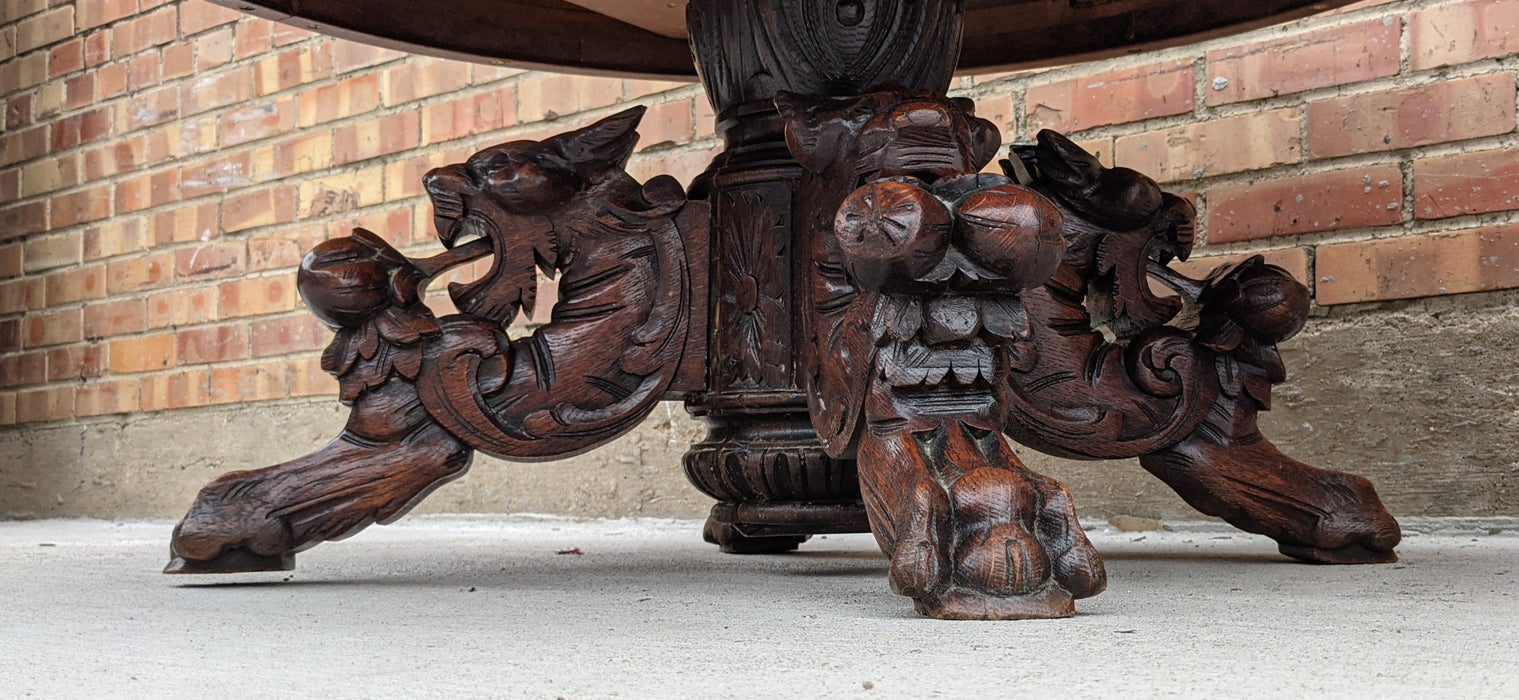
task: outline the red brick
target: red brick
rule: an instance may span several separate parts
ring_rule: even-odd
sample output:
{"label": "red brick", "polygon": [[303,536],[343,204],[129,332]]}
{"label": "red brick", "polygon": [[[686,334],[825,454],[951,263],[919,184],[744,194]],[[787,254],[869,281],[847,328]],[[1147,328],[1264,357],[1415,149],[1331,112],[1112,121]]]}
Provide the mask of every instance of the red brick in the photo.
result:
{"label": "red brick", "polygon": [[175,273],[178,278],[205,277],[223,277],[236,275],[244,271],[245,247],[242,243],[211,243],[175,251]]}
{"label": "red brick", "polygon": [[1368,80],[1398,74],[1400,61],[1400,22],[1393,15],[1352,24],[1208,52],[1208,102],[1215,105],[1257,99]]}
{"label": "red brick", "polygon": [[361,114],[376,109],[379,104],[379,85],[378,76],[370,74],[356,76],[305,91],[298,96],[298,125],[304,127]]}
{"label": "red brick", "polygon": [[8,164],[21,162],[44,156],[49,150],[49,131],[50,125],[41,125],[26,130],[4,133],[0,138],[4,143],[4,163]]}
{"label": "red brick", "polygon": [[1397,166],[1388,164],[1211,188],[1208,192],[1207,242],[1211,244],[1234,242],[1264,238],[1399,223],[1403,199],[1401,172]]}
{"label": "red brick", "polygon": [[1135,169],[1164,182],[1169,182],[1257,169],[1300,161],[1299,125],[1300,111],[1293,108],[1215,119],[1162,130],[1118,137],[1115,143],[1115,160],[1118,165]]}
{"label": "red brick", "polygon": [[16,243],[0,246],[0,279],[12,278],[20,276],[22,272],[22,245]]}
{"label": "red brick", "polygon": [[647,149],[663,145],[690,143],[694,130],[691,99],[650,106],[639,126],[640,142],[640,149]]}
{"label": "red brick", "polygon": [[180,175],[183,198],[188,199],[207,194],[224,192],[254,184],[251,175],[253,152],[246,150],[221,155],[218,158],[183,167]]}
{"label": "red brick", "polygon": [[234,22],[246,15],[233,9],[214,5],[208,2],[196,2],[182,4],[179,19],[179,30],[182,35],[187,36],[201,32],[211,28]]}
{"label": "red brick", "polygon": [[379,235],[396,248],[405,248],[413,242],[412,231],[413,208],[408,207],[381,212],[375,212],[352,218],[330,222],[327,226],[327,238],[335,238],[350,235],[354,229],[363,228]]}
{"label": "red brick", "polygon": [[87,29],[111,23],[138,13],[138,0],[76,0],[77,24],[80,29]]}
{"label": "red brick", "polygon": [[135,92],[157,85],[161,80],[161,66],[159,53],[146,53],[133,58],[128,62],[127,73],[128,89]]}
{"label": "red brick", "polygon": [[333,132],[334,164],[343,165],[370,159],[414,148],[419,144],[419,114],[415,109],[377,119],[369,119],[341,127]]}
{"label": "red brick", "polygon": [[287,366],[288,386],[288,393],[291,397],[335,395],[338,391],[337,381],[330,375],[321,369],[319,358],[312,357],[299,359],[290,361]]}
{"label": "red brick", "polygon": [[293,99],[286,98],[272,102],[251,105],[227,112],[220,117],[220,136],[222,145],[230,146],[258,140],[289,132],[295,125],[295,108]]}
{"label": "red brick", "polygon": [[1414,160],[1414,215],[1420,219],[1436,219],[1464,215],[1519,209],[1519,151],[1507,149],[1466,153],[1434,158]]}
{"label": "red brick", "polygon": [[17,55],[67,39],[74,33],[74,8],[70,6],[63,6],[26,18],[15,25],[15,49]]}
{"label": "red brick", "polygon": [[274,187],[261,190],[236,194],[224,199],[221,206],[221,223],[223,231],[230,233],[257,227],[293,221],[296,217],[296,193],[292,187]]}
{"label": "red brick", "polygon": [[250,330],[253,357],[266,357],[322,349],[328,341],[329,332],[319,320],[308,314],[304,314],[286,318],[254,322]]}
{"label": "red brick", "polygon": [[286,395],[286,365],[281,361],[234,367],[219,367],[211,370],[209,396],[210,403],[216,404],[251,401],[259,401],[282,398]]}
{"label": "red brick", "polygon": [[336,41],[333,49],[335,69],[341,74],[358,69],[377,65],[406,57],[406,53],[349,41]]}
{"label": "red brick", "polygon": [[174,202],[180,192],[179,169],[169,169],[155,173],[129,178],[118,182],[115,189],[115,213],[125,214]]}
{"label": "red brick", "polygon": [[147,329],[146,302],[142,299],[124,299],[85,305],[84,310],[84,335],[88,338],[105,338],[142,332]]}
{"label": "red brick", "polygon": [[42,313],[31,313],[24,317],[25,330],[24,343],[26,347],[31,348],[78,342],[83,339],[81,309],[76,308]]}
{"label": "red brick", "polygon": [[48,68],[50,77],[55,78],[83,69],[84,65],[84,43],[83,39],[76,38],[57,45],[49,49]]}
{"label": "red brick", "polygon": [[622,85],[620,80],[609,78],[571,76],[565,74],[536,74],[518,83],[519,115],[522,121],[530,123],[554,119],[617,103],[622,97]]}
{"label": "red brick", "polygon": [[179,88],[179,99],[184,115],[192,115],[246,101],[253,97],[253,68],[245,65],[213,73],[187,83]]}
{"label": "red brick", "polygon": [[83,55],[86,66],[92,67],[106,62],[110,57],[110,33],[106,31],[96,31],[88,34],[84,37]]}
{"label": "red brick", "polygon": [[145,377],[139,381],[140,410],[147,412],[209,405],[209,371],[205,369],[194,369],[188,371]]}
{"label": "red brick", "polygon": [[16,393],[16,415],[18,423],[38,422],[64,420],[72,416],[74,400],[74,388],[66,386],[23,391]]}
{"label": "red brick", "polygon": [[47,380],[51,382],[77,380],[96,377],[102,374],[106,365],[106,345],[91,343],[54,348],[46,352],[47,372]]}
{"label": "red brick", "polygon": [[81,114],[60,119],[52,124],[50,143],[52,151],[60,151],[109,136],[112,129],[112,114],[110,108],[102,108]]}
{"label": "red brick", "polygon": [[165,286],[173,280],[174,253],[156,253],[151,255],[127,258],[122,260],[109,262],[107,266],[107,288],[109,293],[116,294]]}
{"label": "red brick", "polygon": [[47,229],[48,221],[47,202],[38,201],[22,204],[12,204],[0,206],[0,240],[15,238],[40,232]]}
{"label": "red brick", "polygon": [[250,271],[289,268],[298,265],[306,254],[318,244],[327,239],[324,227],[319,225],[299,227],[280,227],[252,235],[248,239],[249,251],[248,266]]}
{"label": "red brick", "polygon": [[218,216],[219,208],[215,202],[191,206],[181,206],[153,215],[151,222],[151,239],[155,245],[165,245],[197,241],[207,241],[218,236]]}
{"label": "red brick", "polygon": [[19,351],[22,347],[21,330],[21,323],[19,318],[0,319],[0,353],[10,353]]}
{"label": "red brick", "polygon": [[248,344],[241,326],[219,326],[217,327],[182,331],[177,334],[176,360],[179,365],[201,364],[241,359],[247,356]]}
{"label": "red brick", "polygon": [[4,118],[5,129],[16,130],[33,123],[32,112],[33,95],[26,94],[13,97],[5,103]]}
{"label": "red brick", "polygon": [[77,233],[26,239],[21,245],[23,260],[22,269],[29,273],[47,270],[65,266],[78,264],[82,258],[82,235]]}
{"label": "red brick", "polygon": [[177,8],[172,6],[163,8],[122,22],[111,28],[113,56],[118,58],[135,54],[147,48],[170,43],[177,38]]}
{"label": "red brick", "polygon": [[166,81],[188,76],[194,73],[196,69],[195,62],[194,45],[186,42],[171,44],[163,49],[160,62],[162,79]]}
{"label": "red brick", "polygon": [[234,42],[232,29],[228,27],[214,31],[197,38],[195,42],[197,61],[197,71],[207,71],[219,67],[233,60]]}
{"label": "red brick", "polygon": [[190,325],[214,321],[220,318],[215,285],[206,287],[182,288],[152,294],[146,298],[147,324],[149,328],[161,328],[169,326]]}
{"label": "red brick", "polygon": [[295,275],[284,275],[272,277],[262,277],[226,282],[219,286],[218,304],[222,318],[261,315],[294,310],[296,303]]}
{"label": "red brick", "polygon": [[92,382],[84,384],[77,388],[74,407],[74,414],[79,417],[114,414],[129,413],[137,411],[140,405],[138,381],[129,379]]}
{"label": "red brick", "polygon": [[1314,157],[1330,157],[1413,147],[1505,133],[1515,129],[1516,88],[1512,73],[1499,73],[1438,83],[1400,90],[1367,94],[1309,103],[1308,112],[1308,150]]}
{"label": "red brick", "polygon": [[1029,87],[1025,100],[1030,131],[1049,128],[1067,132],[1190,112],[1194,105],[1193,72],[1191,59],[1146,65]]}
{"label": "red brick", "polygon": [[51,273],[45,277],[46,299],[48,306],[56,306],[103,298],[106,294],[105,265],[94,265]]}
{"label": "red brick", "polygon": [[382,71],[381,76],[383,88],[383,105],[393,106],[444,93],[458,91],[470,84],[470,65],[465,63],[425,57],[419,58]]}
{"label": "red brick", "polygon": [[333,138],[330,130],[304,134],[262,146],[255,150],[252,164],[254,177],[260,180],[289,176],[331,167],[333,160]]}
{"label": "red brick", "polygon": [[148,242],[143,221],[138,218],[117,217],[84,230],[84,259],[88,261],[141,251],[147,248]]}
{"label": "red brick", "polygon": [[262,19],[253,19],[239,22],[234,28],[235,36],[234,48],[236,59],[245,59],[260,54],[269,52],[272,48],[272,22]]}
{"label": "red brick", "polygon": [[111,372],[121,374],[151,371],[169,368],[175,366],[176,337],[175,333],[161,333],[131,338],[111,341],[109,345],[109,368]]}
{"label": "red brick", "polygon": [[327,78],[333,74],[331,44],[323,42],[285,51],[262,58],[254,66],[256,88],[258,95],[268,95]]}
{"label": "red brick", "polygon": [[1508,226],[1319,246],[1316,252],[1317,302],[1324,305],[1420,297],[1519,287],[1519,225]]}
{"label": "red brick", "polygon": [[93,103],[96,98],[95,85],[96,73],[85,73],[69,79],[65,83],[65,109],[70,111],[78,109]]}
{"label": "red brick", "polygon": [[30,352],[19,354],[11,354],[0,357],[0,387],[10,388],[42,384],[46,377],[46,352]]}
{"label": "red brick", "polygon": [[111,184],[67,194],[61,194],[52,198],[52,221],[53,229],[67,228],[78,223],[90,223],[111,216]]}
{"label": "red brick", "polygon": [[1422,9],[1411,13],[1408,20],[1410,64],[1414,71],[1505,56],[1519,51],[1519,0],[1477,0],[1469,2],[1456,2]]}
{"label": "red brick", "polygon": [[96,98],[102,100],[121,95],[127,91],[127,66],[124,62],[101,67],[95,71],[96,81]]}

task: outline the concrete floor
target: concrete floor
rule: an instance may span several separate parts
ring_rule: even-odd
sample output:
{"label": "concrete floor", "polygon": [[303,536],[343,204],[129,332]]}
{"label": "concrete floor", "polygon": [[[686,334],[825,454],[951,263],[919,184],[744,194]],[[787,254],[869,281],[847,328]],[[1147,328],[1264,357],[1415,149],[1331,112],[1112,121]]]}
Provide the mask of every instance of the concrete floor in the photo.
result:
{"label": "concrete floor", "polygon": [[34,521],[0,523],[0,697],[525,697],[530,698],[1003,697],[1041,690],[1074,697],[1519,696],[1519,539],[1514,522],[1433,526],[1409,534],[1396,565],[1336,568],[1288,563],[1269,541],[1203,524],[1176,526],[1176,532],[1119,532],[1105,525],[1092,528],[1093,540],[1106,557],[1111,586],[1102,596],[1078,602],[1078,617],[1057,621],[973,623],[924,620],[886,587],[884,561],[867,535],[817,537],[794,555],[730,557],[699,541],[698,523],[681,521],[573,521],[541,517],[414,517],[300,554],[297,572],[212,578],[162,576],[169,522]]}

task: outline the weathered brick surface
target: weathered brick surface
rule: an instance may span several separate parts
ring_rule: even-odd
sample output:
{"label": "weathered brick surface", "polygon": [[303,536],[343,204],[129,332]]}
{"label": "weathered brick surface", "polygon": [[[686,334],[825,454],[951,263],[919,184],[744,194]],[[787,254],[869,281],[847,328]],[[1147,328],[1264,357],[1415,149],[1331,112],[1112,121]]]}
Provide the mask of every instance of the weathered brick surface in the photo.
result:
{"label": "weathered brick surface", "polygon": [[1253,181],[1216,187],[1207,191],[1208,203],[1207,231],[1209,243],[1228,243],[1279,236],[1394,224],[1401,222],[1403,199],[1401,170],[1392,163],[1362,168],[1347,169],[1279,179]]}
{"label": "weathered brick surface", "polygon": [[1454,294],[1519,286],[1519,226],[1507,225],[1422,236],[1412,236],[1327,245],[1318,247],[1316,261],[1318,303],[1333,304]]}
{"label": "weathered brick surface", "polygon": [[1029,129],[1052,129],[1063,132],[1084,130],[1102,126],[1191,112],[1194,104],[1193,65],[1191,59],[1151,64],[1030,87],[1025,100]]}
{"label": "weathered brick surface", "polygon": [[1308,112],[1308,147],[1315,157],[1331,157],[1456,141],[1512,132],[1515,128],[1516,90],[1514,73],[1501,72],[1386,92],[1376,92],[1344,98],[1310,102]]}
{"label": "weathered brick surface", "polygon": [[[337,384],[318,368],[318,355],[331,333],[304,310],[294,272],[312,246],[362,225],[414,255],[437,252],[421,175],[492,143],[555,134],[634,102],[650,106],[629,171],[642,178],[667,172],[689,182],[721,148],[710,106],[697,86],[671,81],[577,77],[432,59],[313,35],[198,0],[19,0],[0,9],[0,425],[334,394]],[[1259,252],[1310,284],[1320,305],[1517,288],[1514,231],[1519,219],[1519,150],[1514,149],[1519,0],[1407,0],[1363,3],[1303,22],[1160,52],[1045,70],[980,76],[956,84],[1012,142],[1027,142],[1040,127],[1064,130],[1107,163],[1139,169],[1196,198],[1202,244],[1181,270],[1194,275]],[[482,262],[449,278],[472,279],[486,268]],[[447,295],[435,293],[427,302],[448,309]]]}

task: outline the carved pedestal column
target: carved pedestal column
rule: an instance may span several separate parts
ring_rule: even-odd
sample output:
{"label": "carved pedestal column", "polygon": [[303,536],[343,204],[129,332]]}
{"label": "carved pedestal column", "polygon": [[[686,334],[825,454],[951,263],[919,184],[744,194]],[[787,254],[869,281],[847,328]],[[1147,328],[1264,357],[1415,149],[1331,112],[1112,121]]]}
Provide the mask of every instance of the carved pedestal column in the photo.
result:
{"label": "carved pedestal column", "polygon": [[707,196],[713,207],[708,391],[688,401],[688,409],[709,425],[709,436],[686,454],[685,468],[694,485],[719,500],[706,529],[706,537],[731,552],[786,551],[814,533],[866,531],[854,461],[826,455],[809,418],[804,373],[814,367],[807,354],[828,351],[826,340],[817,338],[805,312],[816,304],[805,282],[812,262],[810,232],[824,222],[803,220],[807,194],[798,190],[804,171],[790,155],[774,101],[781,90],[819,96],[851,96],[888,82],[938,94],[946,90],[959,53],[960,19],[957,3],[898,0],[694,0],[687,11],[694,56],[727,146],[692,192],[692,198]]}

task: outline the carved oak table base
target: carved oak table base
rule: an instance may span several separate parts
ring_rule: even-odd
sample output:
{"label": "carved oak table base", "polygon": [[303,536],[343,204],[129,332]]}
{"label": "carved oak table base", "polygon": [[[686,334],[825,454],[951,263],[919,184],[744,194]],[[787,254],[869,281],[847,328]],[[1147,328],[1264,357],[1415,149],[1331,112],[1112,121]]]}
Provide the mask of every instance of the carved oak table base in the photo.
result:
{"label": "carved oak table base", "polygon": [[[1308,291],[1284,271],[1253,258],[1193,281],[1166,266],[1191,252],[1195,210],[1138,172],[1108,168],[1053,131],[1008,151],[999,174],[981,172],[1001,151],[1001,136],[966,100],[945,98],[960,36],[960,4],[912,1],[699,0],[688,9],[693,48],[729,147],[688,193],[667,176],[639,184],[622,170],[637,140],[638,107],[546,141],[504,143],[426,176],[443,253],[409,259],[366,230],[319,245],[302,264],[297,283],[310,309],[338,331],[322,359],[353,411],[342,435],[316,454],[261,470],[226,474],[205,488],[175,531],[169,573],[207,573],[291,568],[294,552],[396,518],[436,487],[463,474],[475,449],[516,461],[566,457],[607,442],[637,424],[661,398],[684,398],[711,431],[685,458],[692,483],[719,500],[704,534],[728,552],[784,552],[815,533],[871,530],[890,559],[889,584],[927,616],[968,619],[1062,617],[1107,585],[1101,558],[1086,538],[1064,486],[1023,466],[1006,437],[1054,455],[1090,459],[1134,457],[1201,511],[1276,540],[1288,556],[1321,563],[1392,562],[1400,531],[1365,478],[1313,468],[1285,456],[1257,431],[1256,418],[1287,373],[1275,346],[1303,328]],[[420,301],[429,279],[486,255],[494,262],[484,279],[448,290],[461,314],[437,319]],[[560,296],[549,324],[526,338],[508,338],[504,326],[534,299],[538,271],[560,275]],[[1152,280],[1176,292],[1157,297]]]}

